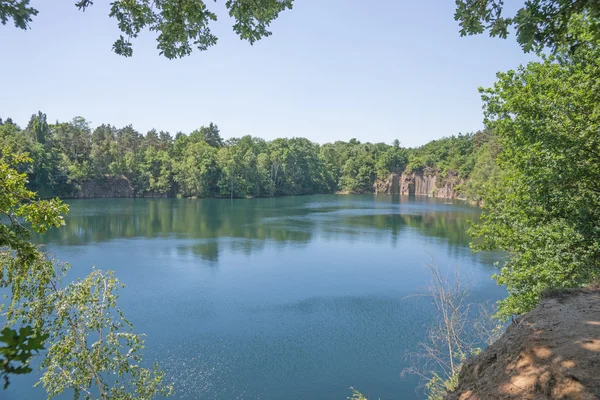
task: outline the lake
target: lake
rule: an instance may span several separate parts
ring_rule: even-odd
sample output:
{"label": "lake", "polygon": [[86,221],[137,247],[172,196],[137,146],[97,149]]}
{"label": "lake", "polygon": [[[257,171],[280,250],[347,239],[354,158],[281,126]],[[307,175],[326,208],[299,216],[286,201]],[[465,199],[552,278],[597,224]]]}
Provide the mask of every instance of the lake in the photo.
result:
{"label": "lake", "polygon": [[[379,195],[311,196],[239,200],[131,199],[71,200],[67,225],[38,238],[58,259],[71,263],[74,275],[87,275],[92,267],[114,270],[126,287],[121,293],[120,306],[139,332],[147,333],[145,359],[159,362],[177,389],[173,399],[347,399],[352,385],[373,399],[415,399],[416,378],[401,379],[400,373],[406,366],[405,354],[423,339],[434,314],[428,300],[420,295],[430,279],[426,267],[434,259],[441,268],[459,268],[461,275],[473,282],[473,295],[476,300],[498,300],[505,292],[490,279],[498,254],[472,254],[469,248],[468,220],[477,220],[480,210],[461,201]],[[44,389],[32,389],[33,376],[15,378],[7,391],[0,392],[3,399],[45,399]]]}

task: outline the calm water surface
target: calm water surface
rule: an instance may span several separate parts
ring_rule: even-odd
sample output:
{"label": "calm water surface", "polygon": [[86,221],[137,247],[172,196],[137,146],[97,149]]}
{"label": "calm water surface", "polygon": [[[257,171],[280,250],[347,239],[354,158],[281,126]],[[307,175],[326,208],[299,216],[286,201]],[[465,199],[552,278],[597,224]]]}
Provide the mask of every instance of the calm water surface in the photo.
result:
{"label": "calm water surface", "polygon": [[[467,220],[477,220],[480,210],[463,203],[437,199],[390,196],[342,196],[327,195],[246,200],[108,199],[71,201],[67,225],[39,238],[59,260],[71,262],[75,275],[87,275],[92,266],[114,270],[127,287],[121,293],[121,306],[139,332],[147,333],[146,361],[159,361],[177,390],[172,399],[346,399],[351,385],[372,397],[385,400],[417,398],[415,379],[401,379],[399,374],[406,365],[404,354],[422,340],[433,315],[427,300],[414,294],[422,293],[429,279],[425,268],[433,257],[442,268],[459,268],[462,275],[474,282],[474,296],[482,300],[496,300],[504,294],[490,279],[497,256],[491,254],[473,255],[468,247]],[[35,376],[17,379],[0,397],[11,399],[45,399],[44,390],[30,388]]]}

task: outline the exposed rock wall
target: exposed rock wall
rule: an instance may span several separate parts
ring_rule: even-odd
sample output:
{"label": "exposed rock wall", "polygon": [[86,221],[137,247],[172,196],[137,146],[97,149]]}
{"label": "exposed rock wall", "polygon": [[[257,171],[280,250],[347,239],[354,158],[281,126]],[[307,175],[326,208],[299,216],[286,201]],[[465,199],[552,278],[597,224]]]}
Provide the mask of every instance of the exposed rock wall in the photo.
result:
{"label": "exposed rock wall", "polygon": [[458,185],[464,182],[456,173],[450,173],[441,178],[438,170],[427,169],[423,171],[408,173],[393,173],[385,180],[377,180],[374,186],[374,192],[378,193],[436,197],[443,198],[460,198],[460,194],[455,190]]}
{"label": "exposed rock wall", "polygon": [[129,181],[124,177],[115,177],[105,176],[107,177],[97,178],[92,180],[81,182],[75,185],[75,190],[72,196],[74,198],[124,198],[135,197],[135,190]]}
{"label": "exposed rock wall", "polygon": [[[456,173],[451,173],[441,178],[438,170],[427,169],[423,171],[408,173],[393,172],[384,180],[378,179],[373,186],[374,193],[407,195],[414,196],[426,196],[442,198],[461,198],[455,187],[464,182]],[[168,197],[168,195],[148,192],[144,193],[137,193],[129,180],[124,177],[107,176],[99,177],[74,184],[73,193],[64,197],[79,198],[121,198],[144,197]]]}

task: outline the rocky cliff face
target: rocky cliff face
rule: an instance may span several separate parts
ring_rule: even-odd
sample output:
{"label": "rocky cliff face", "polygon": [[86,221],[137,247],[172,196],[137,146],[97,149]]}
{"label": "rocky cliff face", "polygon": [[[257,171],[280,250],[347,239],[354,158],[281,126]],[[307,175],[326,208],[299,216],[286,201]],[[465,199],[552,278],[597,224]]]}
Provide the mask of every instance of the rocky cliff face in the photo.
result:
{"label": "rocky cliff face", "polygon": [[461,198],[455,188],[464,181],[455,173],[451,173],[441,178],[438,170],[426,169],[423,171],[408,173],[393,173],[385,180],[378,179],[374,185],[374,192],[378,193],[423,196],[428,196],[442,198]]}
{"label": "rocky cliff face", "polygon": [[74,198],[124,198],[135,197],[135,192],[130,182],[124,177],[112,177],[109,176],[82,182],[76,185],[75,190],[72,196]]}

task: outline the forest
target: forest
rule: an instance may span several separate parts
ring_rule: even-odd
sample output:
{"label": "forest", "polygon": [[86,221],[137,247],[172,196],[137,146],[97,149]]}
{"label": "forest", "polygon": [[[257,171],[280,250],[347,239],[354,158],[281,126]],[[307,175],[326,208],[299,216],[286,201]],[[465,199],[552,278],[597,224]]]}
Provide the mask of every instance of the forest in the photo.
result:
{"label": "forest", "polygon": [[[105,123],[93,129],[83,117],[76,117],[68,122],[48,123],[46,114],[40,112],[33,114],[23,130],[8,117],[0,123],[0,147],[6,153],[28,153],[32,161],[20,165],[20,172],[27,172],[29,189],[38,193],[42,197],[95,197],[87,193],[81,193],[91,184],[106,193],[116,182],[125,182],[130,191],[118,195],[125,197],[161,196],[166,197],[227,197],[232,198],[298,195],[320,193],[371,193],[376,179],[385,179],[391,173],[426,171],[444,176],[453,173],[466,181],[475,168],[478,157],[492,137],[488,131],[454,136],[436,140],[418,148],[404,148],[397,140],[390,145],[383,143],[362,143],[355,139],[344,142],[318,144],[303,138],[280,138],[270,141],[250,136],[224,140],[217,125],[211,123],[187,134],[178,131],[174,137],[169,132],[152,130],[143,135],[130,125],[120,128]],[[474,197],[469,183],[463,189],[464,197]]]}

